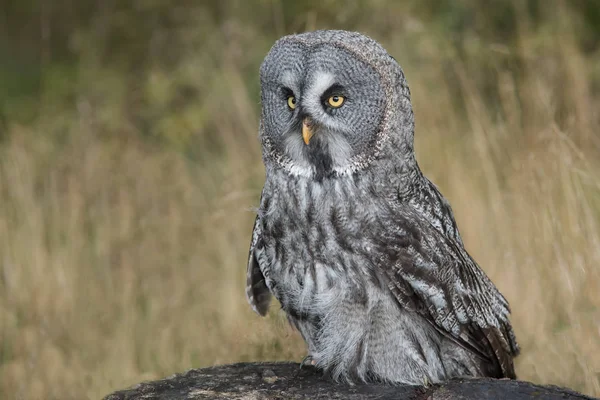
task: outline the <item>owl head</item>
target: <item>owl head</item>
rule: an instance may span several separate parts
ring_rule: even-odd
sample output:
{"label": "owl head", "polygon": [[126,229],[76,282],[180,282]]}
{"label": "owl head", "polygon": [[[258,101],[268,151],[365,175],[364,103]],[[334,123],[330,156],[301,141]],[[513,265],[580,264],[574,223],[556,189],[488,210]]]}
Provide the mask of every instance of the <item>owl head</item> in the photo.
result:
{"label": "owl head", "polygon": [[367,168],[381,158],[407,163],[413,160],[413,133],[414,123],[409,90],[401,67],[377,42],[359,33],[328,30],[285,36],[276,42],[266,57],[260,70],[262,112],[260,130],[264,161],[267,168],[282,168],[291,174],[320,179],[343,176]]}

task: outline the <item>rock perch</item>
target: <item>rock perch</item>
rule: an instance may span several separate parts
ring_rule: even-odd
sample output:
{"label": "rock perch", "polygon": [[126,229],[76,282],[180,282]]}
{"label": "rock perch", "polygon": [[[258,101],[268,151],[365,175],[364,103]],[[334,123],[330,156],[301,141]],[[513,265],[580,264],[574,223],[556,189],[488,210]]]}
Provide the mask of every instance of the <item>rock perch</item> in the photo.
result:
{"label": "rock perch", "polygon": [[364,385],[349,386],[332,382],[325,379],[311,367],[304,367],[300,370],[299,364],[288,362],[270,362],[268,363],[242,363],[190,370],[161,380],[140,383],[128,389],[118,391],[106,396],[103,400],[150,400],[245,399],[349,399],[439,400],[454,399],[468,400],[541,399],[553,400],[563,399],[594,399],[571,390],[552,386],[543,386],[521,381],[485,378],[473,379],[457,379],[427,387],[417,386]]}

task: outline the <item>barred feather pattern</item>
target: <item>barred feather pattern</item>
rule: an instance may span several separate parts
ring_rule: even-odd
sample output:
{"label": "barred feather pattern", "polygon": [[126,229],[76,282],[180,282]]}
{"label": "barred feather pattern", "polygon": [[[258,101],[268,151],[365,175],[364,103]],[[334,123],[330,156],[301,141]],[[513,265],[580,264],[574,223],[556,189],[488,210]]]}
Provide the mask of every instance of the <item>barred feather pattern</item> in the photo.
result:
{"label": "barred feather pattern", "polygon": [[[250,246],[246,295],[256,313],[266,315],[271,295],[279,301],[291,324],[299,330],[307,344],[309,354],[317,365],[334,379],[352,383],[377,381],[411,384],[438,382],[454,377],[481,376],[515,378],[513,360],[519,350],[509,319],[509,304],[464,248],[451,208],[435,186],[422,174],[414,157],[413,144],[414,123],[408,88],[401,70],[394,61],[378,62],[376,70],[392,102],[379,122],[378,137],[356,150],[347,167],[318,170],[323,164],[307,168],[309,161],[292,158],[271,141],[278,139],[261,126],[266,178]],[[369,62],[370,53],[377,61],[387,53],[373,41],[359,34],[326,31],[289,39],[311,44],[332,41]],[[336,131],[317,133],[308,151],[340,160],[330,139]]]}

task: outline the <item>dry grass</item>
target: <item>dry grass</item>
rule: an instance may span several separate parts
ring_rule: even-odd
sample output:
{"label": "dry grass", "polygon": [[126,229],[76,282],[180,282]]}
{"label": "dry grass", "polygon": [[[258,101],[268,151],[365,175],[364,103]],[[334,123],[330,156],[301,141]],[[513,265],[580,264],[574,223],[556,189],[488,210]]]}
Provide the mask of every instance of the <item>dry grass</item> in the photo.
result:
{"label": "dry grass", "polygon": [[[47,399],[98,398],[112,390],[194,367],[244,360],[301,359],[305,347],[275,306],[266,321],[253,314],[244,299],[245,264],[253,215],[251,207],[257,204],[263,174],[255,131],[257,124],[256,101],[235,66],[228,63],[213,74],[225,84],[206,89],[206,96],[221,105],[229,98],[229,108],[216,107],[205,114],[214,122],[223,152],[203,152],[201,161],[192,162],[176,150],[145,143],[135,135],[103,136],[102,116],[82,95],[72,116],[66,116],[64,143],[46,135],[60,117],[48,113],[36,126],[11,125],[7,141],[0,146],[0,392],[2,398]],[[520,379],[568,386],[593,395],[600,395],[600,169],[598,142],[600,99],[591,92],[589,62],[564,33],[550,33],[560,47],[530,41],[527,32],[513,49],[476,49],[473,54],[492,59],[507,51],[523,54],[522,75],[514,76],[498,61],[492,82],[500,102],[491,106],[471,78],[481,64],[475,59],[454,54],[425,34],[409,42],[391,34],[385,44],[403,65],[412,88],[417,124],[417,150],[422,167],[452,203],[468,249],[512,303],[514,325],[523,350],[516,364]],[[189,79],[200,79],[206,71],[197,71]],[[125,122],[115,130],[129,130]],[[465,104],[457,107],[457,94]]]}

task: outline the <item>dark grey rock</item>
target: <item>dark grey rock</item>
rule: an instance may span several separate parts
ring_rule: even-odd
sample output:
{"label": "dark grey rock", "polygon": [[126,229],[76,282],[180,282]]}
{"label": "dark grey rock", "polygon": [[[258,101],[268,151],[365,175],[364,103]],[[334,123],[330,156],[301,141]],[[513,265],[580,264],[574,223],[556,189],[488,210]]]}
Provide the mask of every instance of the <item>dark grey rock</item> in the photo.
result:
{"label": "dark grey rock", "polygon": [[471,379],[458,379],[427,387],[417,386],[394,386],[378,384],[351,386],[335,383],[327,380],[311,366],[300,369],[299,364],[287,362],[241,363],[192,370],[160,380],[137,384],[133,387],[110,394],[103,400],[122,400],[145,399],[160,400],[237,399],[257,400],[262,399],[378,399],[442,400],[451,399],[475,400],[534,399],[593,399],[568,389],[551,386],[543,386],[521,381],[485,378]]}

